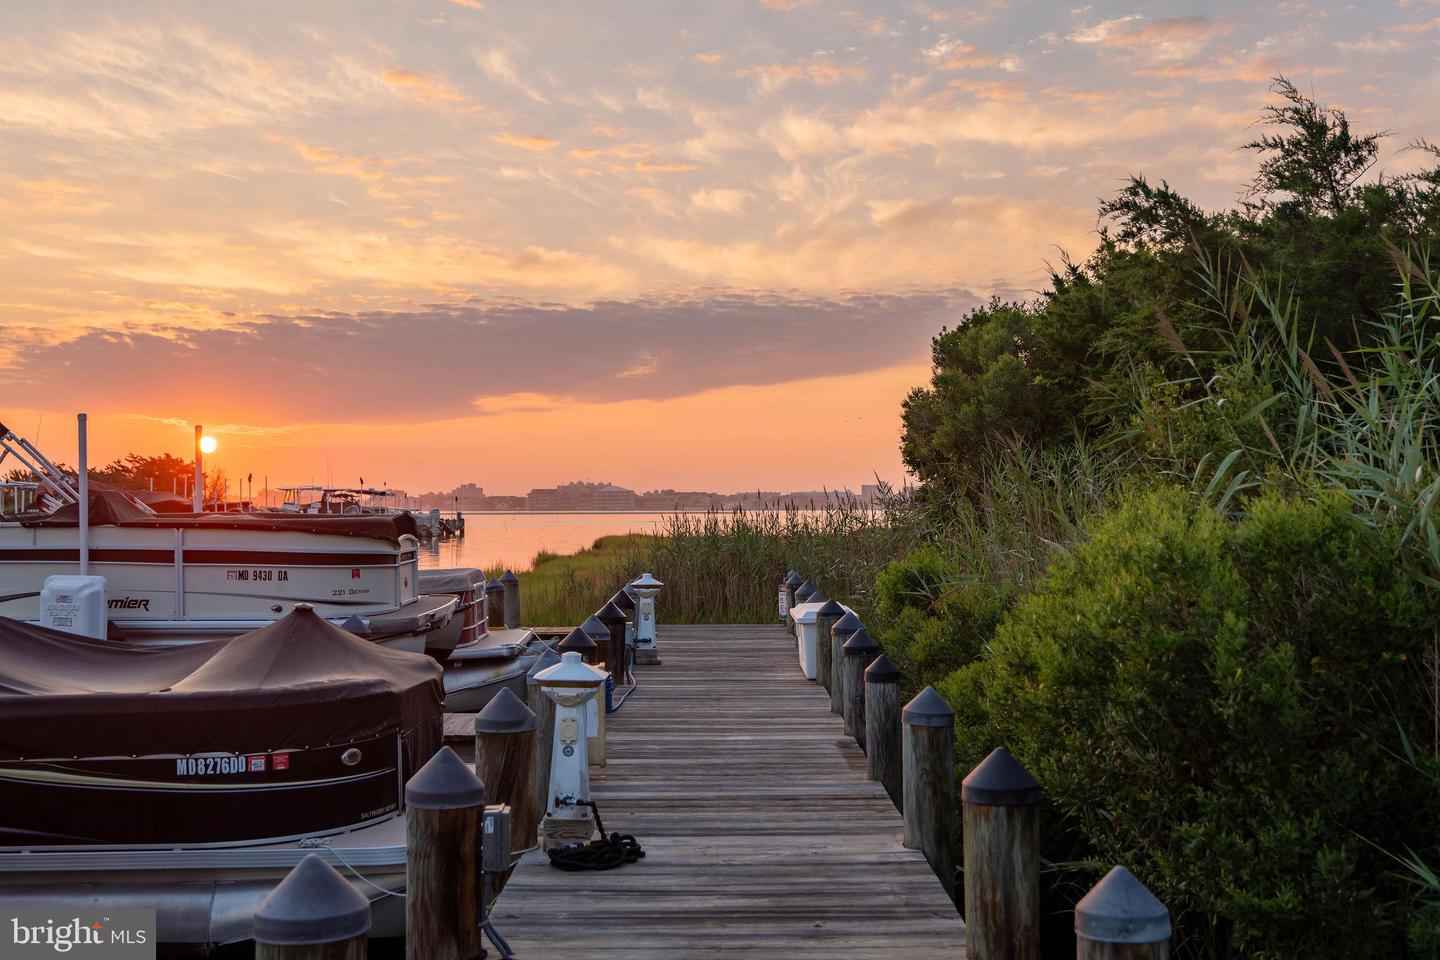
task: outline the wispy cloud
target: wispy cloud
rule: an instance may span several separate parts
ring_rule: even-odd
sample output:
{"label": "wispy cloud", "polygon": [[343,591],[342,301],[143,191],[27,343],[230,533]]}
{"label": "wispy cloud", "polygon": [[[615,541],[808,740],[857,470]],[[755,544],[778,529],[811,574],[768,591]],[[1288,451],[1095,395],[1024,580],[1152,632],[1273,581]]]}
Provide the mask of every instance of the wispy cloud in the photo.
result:
{"label": "wispy cloud", "polygon": [[392,67],[381,71],[380,78],[383,83],[404,95],[420,102],[435,104],[462,104],[468,100],[465,96],[443,81],[435,77],[407,69]]}

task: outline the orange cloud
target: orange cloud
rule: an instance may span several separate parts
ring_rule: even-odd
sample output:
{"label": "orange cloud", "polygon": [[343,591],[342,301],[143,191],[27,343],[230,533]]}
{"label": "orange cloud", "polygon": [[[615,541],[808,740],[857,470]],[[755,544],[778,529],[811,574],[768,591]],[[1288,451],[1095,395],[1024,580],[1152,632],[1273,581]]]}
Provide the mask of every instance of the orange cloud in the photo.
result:
{"label": "orange cloud", "polygon": [[696,165],[679,162],[654,162],[642,159],[635,162],[635,170],[645,172],[672,173],[692,171],[696,169]]}
{"label": "orange cloud", "polygon": [[326,148],[312,146],[302,143],[295,143],[295,149],[301,157],[316,165],[315,169],[321,172],[352,177],[366,181],[380,180],[384,175],[368,165],[364,159],[356,156],[342,156]]}
{"label": "orange cloud", "polygon": [[380,79],[387,85],[410,98],[426,102],[444,104],[464,103],[468,98],[443,82],[427,75],[400,68],[387,68],[381,72]]}
{"label": "orange cloud", "polygon": [[560,143],[557,139],[539,134],[519,134],[507,131],[494,135],[492,139],[505,145],[533,151],[542,151],[551,149]]}
{"label": "orange cloud", "polygon": [[811,61],[802,60],[789,64],[771,64],[748,67],[736,71],[737,77],[756,77],[764,89],[772,90],[792,81],[808,82],[818,86],[837,84],[846,81],[863,81],[869,74],[861,67],[851,64],[835,63],[828,60]]}
{"label": "orange cloud", "polygon": [[725,58],[725,54],[714,52],[701,52],[693,55],[692,59],[699,62],[710,64],[722,62]]}

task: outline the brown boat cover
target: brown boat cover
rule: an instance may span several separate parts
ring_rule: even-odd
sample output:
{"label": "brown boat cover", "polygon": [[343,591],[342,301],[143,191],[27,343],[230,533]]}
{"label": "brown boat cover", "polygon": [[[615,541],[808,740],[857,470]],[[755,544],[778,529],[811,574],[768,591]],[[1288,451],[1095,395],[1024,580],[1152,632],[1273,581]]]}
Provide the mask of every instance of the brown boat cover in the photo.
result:
{"label": "brown boat cover", "polygon": [[83,638],[0,616],[0,760],[87,757],[171,756],[216,752],[241,754],[314,748],[398,732],[404,739],[407,777],[439,749],[442,735],[443,669],[427,656],[391,650],[358,638],[302,606],[274,623],[234,638],[170,648],[147,648]]}
{"label": "brown boat cover", "polygon": [[[382,515],[297,514],[264,512],[185,514],[149,512],[124,493],[116,490],[101,490],[90,493],[90,526],[112,525],[125,527],[172,528],[194,528],[299,532],[358,537],[395,542],[403,535],[417,536],[416,522],[412,514]],[[23,519],[22,524],[29,527],[73,527],[79,524],[79,504],[67,504],[48,514]]]}

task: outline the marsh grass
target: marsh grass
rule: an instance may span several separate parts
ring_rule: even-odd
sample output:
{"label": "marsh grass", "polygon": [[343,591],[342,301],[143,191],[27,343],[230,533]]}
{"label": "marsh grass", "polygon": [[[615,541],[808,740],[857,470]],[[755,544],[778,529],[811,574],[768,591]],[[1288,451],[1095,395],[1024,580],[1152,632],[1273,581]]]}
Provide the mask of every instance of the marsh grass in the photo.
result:
{"label": "marsh grass", "polygon": [[[647,570],[665,583],[659,615],[663,623],[767,623],[776,619],[778,582],[792,566],[814,580],[828,595],[862,607],[871,595],[878,569],[911,549],[917,535],[902,498],[893,498],[878,507],[843,499],[816,510],[754,511],[739,510],[667,516],[656,533],[600,537],[591,547],[566,557],[542,551],[520,576],[525,623],[551,627],[574,626],[594,612],[623,585]],[[486,574],[499,575],[504,565]]]}

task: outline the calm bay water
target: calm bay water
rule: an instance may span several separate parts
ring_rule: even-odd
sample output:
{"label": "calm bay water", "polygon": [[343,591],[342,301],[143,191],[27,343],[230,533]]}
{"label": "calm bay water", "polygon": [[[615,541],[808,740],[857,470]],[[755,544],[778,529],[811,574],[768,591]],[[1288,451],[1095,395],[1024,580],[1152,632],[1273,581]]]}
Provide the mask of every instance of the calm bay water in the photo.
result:
{"label": "calm bay water", "polygon": [[518,572],[529,568],[536,553],[543,550],[566,555],[590,546],[599,537],[612,534],[655,533],[667,513],[509,513],[465,512],[466,534],[465,538],[422,544],[420,550],[421,568],[470,567],[486,569],[502,564]]}

